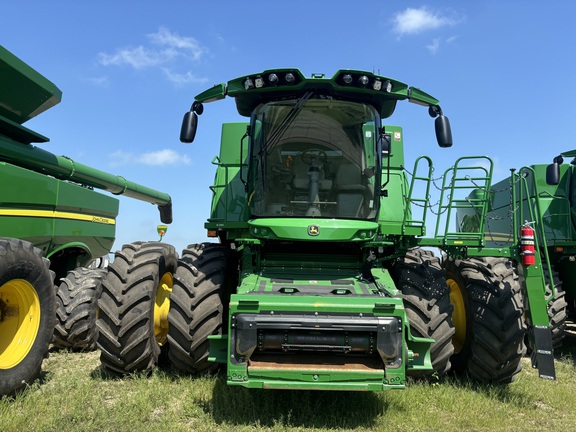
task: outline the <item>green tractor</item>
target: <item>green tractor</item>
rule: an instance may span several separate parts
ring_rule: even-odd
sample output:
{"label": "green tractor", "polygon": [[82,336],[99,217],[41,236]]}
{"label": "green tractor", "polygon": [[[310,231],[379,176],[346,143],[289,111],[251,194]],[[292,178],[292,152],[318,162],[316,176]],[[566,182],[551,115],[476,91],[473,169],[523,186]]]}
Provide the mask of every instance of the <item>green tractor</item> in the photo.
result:
{"label": "green tractor", "polygon": [[57,156],[31,144],[48,142],[47,138],[25,127],[23,123],[60,102],[62,93],[54,84],[0,45],[0,347],[0,396],[13,394],[34,380],[38,375],[51,343],[56,347],[75,349],[93,349],[96,343],[97,300],[101,289],[101,281],[107,272],[105,262],[114,242],[116,218],[119,208],[118,199],[93,191],[100,189],[119,195],[124,195],[158,205],[162,222],[171,223],[171,196],[89,167],[63,156]]}
{"label": "green tractor", "polygon": [[[488,250],[481,232],[459,232],[452,228],[457,208],[470,207],[485,212],[488,194],[469,202],[458,197],[480,184],[489,189],[492,174],[490,158],[461,158],[444,175],[438,209],[430,203],[433,162],[426,156],[418,157],[411,172],[405,168],[402,128],[382,125],[382,120],[392,115],[398,101],[406,100],[428,108],[440,147],[452,146],[451,128],[436,98],[396,80],[364,71],[339,70],[331,79],[319,73],[306,78],[298,69],[278,69],[247,75],[213,87],[197,95],[182,124],[180,141],[192,143],[205,103],[233,97],[239,114],[250,122],[223,123],[219,156],[213,159],[216,171],[210,216],[204,227],[214,242],[189,245],[179,258],[167,245],[128,244],[117,255],[103,284],[98,325],[102,364],[118,374],[146,371],[165,359],[178,370],[200,375],[225,364],[227,384],[254,388],[344,390],[381,390],[405,388],[407,376],[441,375],[453,369],[481,380],[498,383],[510,382],[520,370],[527,327],[539,326],[534,363],[543,377],[554,377],[553,355],[545,349],[551,336],[541,286],[532,283],[521,287],[511,270],[520,253],[516,246]],[[426,218],[433,207],[439,215],[434,235],[426,237]],[[429,248],[442,248],[446,257],[442,259]],[[458,278],[447,284],[446,271]]]}
{"label": "green tractor", "polygon": [[[481,216],[469,211],[459,211],[458,224],[463,230],[479,230],[483,223],[487,241],[493,248],[508,243],[528,229],[534,232],[528,238],[536,252],[534,259],[536,265],[542,267],[548,315],[552,331],[553,347],[560,346],[565,336],[566,321],[570,312],[573,312],[576,299],[576,282],[573,276],[576,271],[576,171],[575,164],[576,150],[571,150],[556,156],[551,164],[535,164],[511,171],[511,176],[495,184],[490,191],[490,208],[483,222]],[[564,163],[564,157],[574,159],[568,164]],[[519,271],[520,281],[524,275]]]}

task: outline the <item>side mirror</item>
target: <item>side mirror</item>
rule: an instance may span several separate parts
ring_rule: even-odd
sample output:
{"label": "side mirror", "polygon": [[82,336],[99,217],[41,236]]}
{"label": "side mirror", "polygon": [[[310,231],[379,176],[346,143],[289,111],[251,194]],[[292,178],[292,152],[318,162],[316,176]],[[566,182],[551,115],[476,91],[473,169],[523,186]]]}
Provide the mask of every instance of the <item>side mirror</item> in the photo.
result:
{"label": "side mirror", "polygon": [[194,140],[197,128],[198,115],[193,111],[189,111],[185,113],[182,123],[180,135],[180,141],[184,143],[192,143]]}
{"label": "side mirror", "polygon": [[197,130],[198,116],[203,113],[203,103],[196,101],[194,101],[190,109],[190,111],[185,114],[183,120],[180,135],[180,141],[184,143],[192,143],[195,137],[196,131]]}
{"label": "side mirror", "polygon": [[438,144],[440,147],[445,148],[451,147],[453,145],[451,129],[450,123],[448,118],[441,114],[435,119],[435,131]]}
{"label": "side mirror", "polygon": [[559,163],[555,162],[547,166],[546,173],[546,183],[549,185],[557,185],[559,184],[560,174],[560,167]]}

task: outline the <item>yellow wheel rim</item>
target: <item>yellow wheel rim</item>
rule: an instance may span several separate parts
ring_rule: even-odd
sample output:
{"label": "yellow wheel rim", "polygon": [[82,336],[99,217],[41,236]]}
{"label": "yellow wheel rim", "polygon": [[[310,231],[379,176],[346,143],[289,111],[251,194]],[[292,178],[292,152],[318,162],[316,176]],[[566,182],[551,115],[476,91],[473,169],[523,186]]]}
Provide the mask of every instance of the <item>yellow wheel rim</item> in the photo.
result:
{"label": "yellow wheel rim", "polygon": [[35,341],[39,330],[41,313],[39,297],[33,285],[23,279],[14,279],[0,286],[0,369],[11,369],[24,360],[30,351]]}
{"label": "yellow wheel rim", "polygon": [[156,341],[161,346],[166,343],[169,328],[168,319],[168,315],[170,307],[170,293],[172,292],[173,278],[171,273],[165,273],[160,280],[157,290],[154,307],[154,328]]}
{"label": "yellow wheel rim", "polygon": [[450,301],[453,306],[452,318],[455,329],[455,333],[452,339],[455,351],[455,353],[459,353],[464,346],[466,339],[466,307],[461,288],[455,280],[451,279],[447,279],[447,284],[450,290]]}

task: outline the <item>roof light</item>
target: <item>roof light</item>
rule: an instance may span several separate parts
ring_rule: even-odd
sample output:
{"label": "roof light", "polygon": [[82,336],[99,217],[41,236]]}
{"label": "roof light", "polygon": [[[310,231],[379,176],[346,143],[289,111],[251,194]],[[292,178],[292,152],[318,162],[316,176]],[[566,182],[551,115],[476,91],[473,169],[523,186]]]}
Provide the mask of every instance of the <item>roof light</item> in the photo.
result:
{"label": "roof light", "polygon": [[352,76],[349,74],[347,74],[343,76],[342,79],[345,84],[350,84],[352,81]]}
{"label": "roof light", "polygon": [[378,79],[376,79],[373,84],[373,89],[376,91],[380,91],[382,87],[382,81]]}
{"label": "roof light", "polygon": [[262,88],[264,85],[264,81],[262,77],[261,76],[257,76],[255,80],[255,87],[258,88]]}
{"label": "roof light", "polygon": [[278,77],[275,73],[271,73],[270,75],[269,73],[268,79],[271,84],[276,84],[278,81]]}
{"label": "roof light", "polygon": [[366,76],[364,75],[360,76],[360,77],[358,81],[360,85],[365,86],[369,83],[369,78]]}
{"label": "roof light", "polygon": [[249,77],[245,80],[244,84],[245,90],[248,90],[254,88],[254,84],[253,80]]}
{"label": "roof light", "polygon": [[295,81],[295,77],[292,72],[288,72],[285,76],[285,81],[290,84],[294,82]]}
{"label": "roof light", "polygon": [[393,87],[391,82],[389,81],[391,80],[388,80],[384,81],[384,91],[388,92],[389,94],[392,91]]}

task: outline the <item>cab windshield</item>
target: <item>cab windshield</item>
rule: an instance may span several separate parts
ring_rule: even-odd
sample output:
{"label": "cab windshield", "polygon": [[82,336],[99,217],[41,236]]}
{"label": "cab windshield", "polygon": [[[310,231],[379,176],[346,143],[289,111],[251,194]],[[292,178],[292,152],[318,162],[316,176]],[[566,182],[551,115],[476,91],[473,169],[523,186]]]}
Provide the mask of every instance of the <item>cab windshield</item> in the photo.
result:
{"label": "cab windshield", "polygon": [[378,200],[375,195],[380,174],[377,169],[376,130],[375,126],[380,124],[378,113],[372,106],[356,102],[336,100],[308,94],[298,100],[276,101],[260,105],[255,111],[252,122],[254,144],[250,158],[249,175],[253,189],[250,195],[251,215],[259,217],[310,217],[358,219],[375,219]]}

